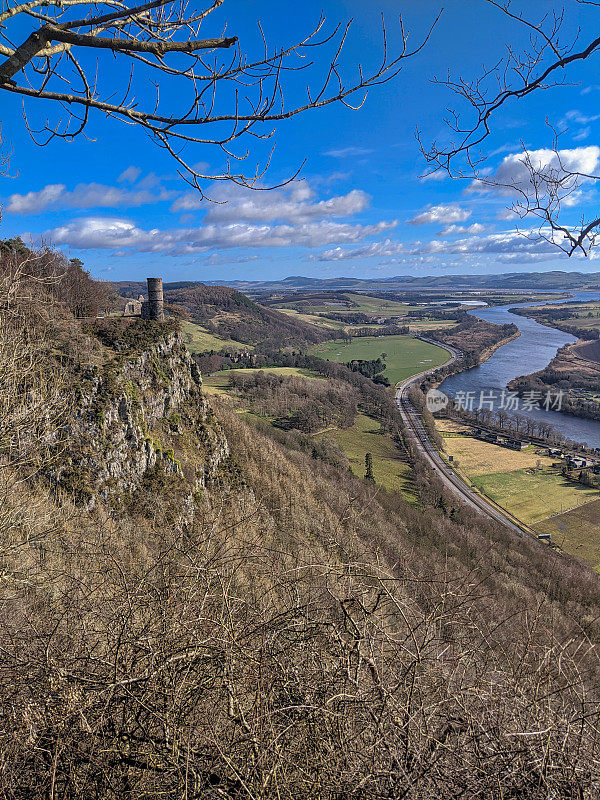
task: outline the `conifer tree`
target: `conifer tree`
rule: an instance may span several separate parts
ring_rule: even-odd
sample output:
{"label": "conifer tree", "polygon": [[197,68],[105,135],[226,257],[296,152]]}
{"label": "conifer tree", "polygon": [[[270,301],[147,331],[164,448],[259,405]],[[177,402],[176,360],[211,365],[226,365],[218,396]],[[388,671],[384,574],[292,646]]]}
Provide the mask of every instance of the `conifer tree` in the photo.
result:
{"label": "conifer tree", "polygon": [[368,451],[365,456],[365,479],[370,481],[375,482],[373,471],[373,463],[372,454]]}

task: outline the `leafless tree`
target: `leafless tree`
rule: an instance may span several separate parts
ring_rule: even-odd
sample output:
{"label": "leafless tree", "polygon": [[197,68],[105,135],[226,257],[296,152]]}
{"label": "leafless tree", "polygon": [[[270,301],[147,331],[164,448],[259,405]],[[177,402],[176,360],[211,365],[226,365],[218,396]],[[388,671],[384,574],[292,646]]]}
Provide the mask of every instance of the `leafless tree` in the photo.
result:
{"label": "leafless tree", "polygon": [[[178,162],[181,173],[197,188],[206,180],[229,180],[254,188],[270,164],[270,156],[249,171],[237,166],[250,154],[242,140],[272,138],[274,124],[300,113],[338,103],[355,109],[363,105],[368,89],[392,79],[402,68],[403,62],[423,48],[432,30],[410,49],[407,34],[400,19],[400,47],[394,54],[389,53],[385,25],[378,64],[368,69],[358,63],[354,77],[346,78],[342,61],[351,23],[337,25],[327,32],[323,16],[309,34],[285,47],[270,47],[259,22],[260,53],[255,57],[243,49],[237,36],[225,35],[226,21],[220,16],[225,0],[201,3],[160,0],[135,4],[114,0],[102,4],[84,0],[33,0],[21,3],[12,1],[0,14],[0,54],[6,57],[0,65],[0,89],[37,101],[45,100],[66,116],[35,130],[25,111],[26,125],[38,142],[44,143],[55,137],[70,139],[84,132],[91,112],[98,112],[143,129],[155,143],[166,149]],[[225,157],[226,168],[214,174],[200,170],[184,150],[185,145],[214,145]],[[299,70],[307,71],[305,93],[288,99],[284,95],[284,76]],[[217,34],[201,39],[201,28],[212,21]],[[117,82],[110,74],[109,63],[116,59],[119,66]]]}
{"label": "leafless tree", "polygon": [[447,87],[458,99],[460,107],[447,109],[446,124],[452,134],[448,142],[425,145],[419,132],[418,137],[431,174],[441,172],[473,182],[473,188],[492,189],[507,197],[511,209],[520,220],[534,221],[533,229],[521,230],[529,239],[555,246],[570,256],[577,253],[587,255],[596,243],[600,226],[600,215],[581,215],[576,223],[567,222],[564,213],[584,187],[598,180],[600,176],[582,170],[580,165],[574,165],[560,146],[560,137],[564,130],[559,130],[546,119],[551,141],[547,150],[533,150],[521,142],[522,151],[510,175],[495,174],[488,168],[487,140],[493,132],[495,120],[513,103],[524,100],[532,94],[558,87],[572,85],[571,70],[579,63],[597,55],[600,49],[600,37],[588,32],[567,30],[567,23],[575,19],[580,6],[600,6],[595,0],[573,0],[570,11],[557,7],[532,18],[529,4],[525,13],[511,0],[483,0],[527,33],[528,45],[522,48],[513,48],[508,42],[505,55],[472,79],[449,74],[443,78],[434,78],[434,82]]}

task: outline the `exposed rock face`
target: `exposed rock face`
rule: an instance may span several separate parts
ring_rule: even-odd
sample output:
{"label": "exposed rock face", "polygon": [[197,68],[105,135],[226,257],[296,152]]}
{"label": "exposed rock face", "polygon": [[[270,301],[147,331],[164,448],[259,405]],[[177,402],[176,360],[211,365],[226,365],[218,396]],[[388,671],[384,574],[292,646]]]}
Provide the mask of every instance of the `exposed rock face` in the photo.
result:
{"label": "exposed rock face", "polygon": [[180,451],[185,444],[186,477],[191,493],[205,487],[228,454],[227,442],[202,394],[200,372],[177,335],[172,335],[140,354],[104,367],[88,369],[83,377],[74,416],[60,433],[66,436],[66,453],[53,477],[63,488],[70,490],[78,501],[92,508],[98,500],[115,500],[120,496],[135,493],[150,470],[157,468],[168,474],[181,474]]}

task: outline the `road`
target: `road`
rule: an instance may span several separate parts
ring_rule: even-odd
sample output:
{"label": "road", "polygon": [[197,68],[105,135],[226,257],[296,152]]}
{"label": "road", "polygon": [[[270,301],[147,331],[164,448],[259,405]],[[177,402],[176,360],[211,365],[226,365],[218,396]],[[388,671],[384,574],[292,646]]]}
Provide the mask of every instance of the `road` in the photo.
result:
{"label": "road", "polygon": [[[489,503],[469,486],[447,465],[431,442],[419,416],[408,397],[408,391],[411,386],[418,383],[428,374],[434,370],[430,369],[416,375],[397,385],[396,400],[404,424],[411,435],[419,452],[431,468],[435,471],[445,487],[451,491],[457,496],[468,506],[483,516],[501,524],[520,536],[526,536],[531,538],[531,533],[525,528],[519,525],[496,507]],[[446,366],[459,358],[461,354],[456,350],[444,344],[444,348],[452,354]]]}

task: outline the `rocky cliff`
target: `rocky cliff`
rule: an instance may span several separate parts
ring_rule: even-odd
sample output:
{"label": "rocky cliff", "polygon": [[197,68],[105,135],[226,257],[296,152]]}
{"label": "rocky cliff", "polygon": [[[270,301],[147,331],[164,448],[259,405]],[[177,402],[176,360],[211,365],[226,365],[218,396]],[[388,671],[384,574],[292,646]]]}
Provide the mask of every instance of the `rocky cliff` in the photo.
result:
{"label": "rocky cliff", "polygon": [[84,368],[78,382],[72,415],[61,431],[62,451],[51,477],[79,503],[91,508],[100,500],[116,506],[132,495],[153,476],[179,476],[192,494],[202,489],[214,477],[221,463],[229,455],[227,442],[202,393],[200,373],[177,334],[171,333],[140,352],[113,355],[102,364]]}

